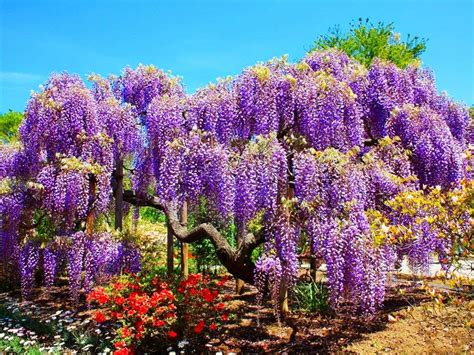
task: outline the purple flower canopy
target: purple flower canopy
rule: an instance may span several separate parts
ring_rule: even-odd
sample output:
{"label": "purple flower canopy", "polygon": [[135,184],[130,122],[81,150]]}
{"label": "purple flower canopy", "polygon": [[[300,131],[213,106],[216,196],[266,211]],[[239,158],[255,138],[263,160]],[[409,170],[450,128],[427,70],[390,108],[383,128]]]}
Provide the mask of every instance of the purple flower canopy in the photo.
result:
{"label": "purple flower canopy", "polygon": [[[28,103],[20,133],[21,148],[0,148],[0,176],[6,192],[0,191],[0,229],[2,233],[1,255],[5,261],[14,249],[19,250],[25,290],[30,288],[32,273],[37,266],[37,252],[32,243],[20,243],[18,222],[31,207],[31,195],[36,196],[34,208],[44,209],[58,227],[58,231],[89,256],[98,251],[95,238],[85,240],[76,227],[92,209],[96,214],[108,212],[111,202],[111,177],[115,160],[124,159],[131,164],[130,185],[138,195],[154,192],[165,205],[180,207],[185,200],[192,208],[205,202],[209,220],[224,225],[235,222],[239,239],[253,230],[251,225],[262,224],[265,237],[264,253],[256,264],[255,283],[262,288],[269,281],[274,296],[278,294],[282,280],[291,287],[298,272],[298,246],[303,236],[315,254],[324,259],[327,265],[330,299],[334,307],[348,301],[363,312],[372,312],[383,302],[386,274],[400,254],[395,245],[375,245],[371,236],[366,210],[374,208],[390,215],[384,202],[404,190],[430,186],[453,187],[466,176],[466,159],[468,115],[466,108],[437,93],[432,74],[426,69],[411,67],[405,69],[377,60],[367,69],[340,51],[329,50],[311,53],[296,65],[277,59],[248,68],[236,77],[222,80],[187,96],[179,80],[151,66],[140,65],[137,69],[126,68],[121,76],[107,79],[91,75],[92,88],[88,88],[76,75],[55,74]],[[49,247],[44,250],[46,284],[52,284],[57,266],[56,255]],[[77,276],[84,266],[71,253],[68,266],[72,290],[77,290]],[[429,253],[442,248],[426,230],[423,248]],[[99,266],[86,259],[86,288],[90,285]],[[412,243],[412,253],[421,243]],[[106,266],[110,272],[120,269]]]}

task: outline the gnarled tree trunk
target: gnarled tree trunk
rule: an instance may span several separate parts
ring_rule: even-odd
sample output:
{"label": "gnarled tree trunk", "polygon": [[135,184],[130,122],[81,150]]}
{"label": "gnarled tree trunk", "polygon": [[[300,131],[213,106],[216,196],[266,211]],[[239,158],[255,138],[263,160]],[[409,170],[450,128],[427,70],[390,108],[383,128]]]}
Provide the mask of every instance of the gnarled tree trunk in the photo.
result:
{"label": "gnarled tree trunk", "polygon": [[115,172],[114,177],[115,175],[115,181],[116,185],[114,193],[115,201],[115,229],[122,230],[123,224],[123,166],[123,159],[117,159],[116,163]]}
{"label": "gnarled tree trunk", "polygon": [[156,208],[164,212],[167,218],[167,223],[169,230],[173,236],[183,243],[191,243],[205,239],[209,239],[213,245],[217,256],[222,265],[235,277],[240,279],[249,284],[255,284],[253,279],[255,266],[251,259],[252,251],[264,241],[261,235],[246,234],[236,249],[232,248],[225,237],[211,224],[207,223],[203,223],[191,229],[181,223],[176,209],[165,208],[155,196],[138,196],[132,191],[128,190],[124,192],[124,201],[137,206],[146,206]]}
{"label": "gnarled tree trunk", "polygon": [[[183,277],[187,277],[189,275],[188,256],[189,252],[189,248],[188,243],[182,242],[181,243],[181,270]],[[187,212],[187,206],[186,202],[185,202],[181,209],[180,218],[180,222],[183,226],[187,226],[188,217]]]}

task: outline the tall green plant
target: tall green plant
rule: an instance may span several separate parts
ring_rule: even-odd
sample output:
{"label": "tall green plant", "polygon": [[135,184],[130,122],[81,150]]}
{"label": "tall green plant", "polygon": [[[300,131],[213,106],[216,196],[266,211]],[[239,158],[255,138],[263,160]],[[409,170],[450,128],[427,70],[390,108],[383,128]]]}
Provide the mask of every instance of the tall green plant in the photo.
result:
{"label": "tall green plant", "polygon": [[295,303],[297,308],[304,311],[308,312],[312,312],[325,313],[329,310],[329,305],[327,288],[325,284],[321,281],[317,282],[318,281],[311,280],[311,282],[304,282],[298,283],[294,290],[293,297]]}

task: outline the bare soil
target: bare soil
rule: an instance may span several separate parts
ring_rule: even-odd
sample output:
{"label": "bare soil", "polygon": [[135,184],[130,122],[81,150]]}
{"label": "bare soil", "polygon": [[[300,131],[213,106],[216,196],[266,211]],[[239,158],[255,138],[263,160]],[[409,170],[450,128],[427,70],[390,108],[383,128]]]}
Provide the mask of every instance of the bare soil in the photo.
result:
{"label": "bare soil", "polygon": [[347,314],[332,314],[322,315],[293,311],[279,326],[269,306],[260,311],[253,301],[256,292],[250,290],[239,299],[232,300],[232,307],[238,312],[235,322],[226,326],[223,335],[213,342],[220,342],[212,349],[225,352],[260,353],[287,353],[291,354],[348,353],[368,354],[383,353],[410,354],[457,354],[461,353],[474,354],[474,301],[468,299],[473,295],[451,296],[442,303],[431,297],[425,290],[406,284],[389,291],[383,309],[372,317],[368,318]]}

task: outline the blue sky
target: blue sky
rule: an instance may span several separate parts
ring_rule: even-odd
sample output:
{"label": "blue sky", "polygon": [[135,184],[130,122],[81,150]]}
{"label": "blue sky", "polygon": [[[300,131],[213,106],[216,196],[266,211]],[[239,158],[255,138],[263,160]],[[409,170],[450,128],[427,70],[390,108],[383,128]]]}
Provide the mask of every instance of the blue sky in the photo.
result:
{"label": "blue sky", "polygon": [[354,19],[368,17],[373,21],[393,22],[403,38],[409,33],[429,39],[427,52],[422,57],[424,64],[434,70],[439,90],[445,90],[456,99],[470,105],[474,103],[474,0],[385,1],[381,0],[368,1],[300,1],[296,0],[188,1],[99,1],[42,1],[0,0],[0,113],[8,109],[23,110],[31,90],[37,90],[52,72],[66,71],[84,76],[92,72],[104,75],[117,74],[127,65],[152,64],[182,77],[188,93],[220,77],[238,74],[242,69],[257,62],[288,54],[291,62],[301,58],[317,36],[327,32],[329,27],[339,24],[344,28]]}

